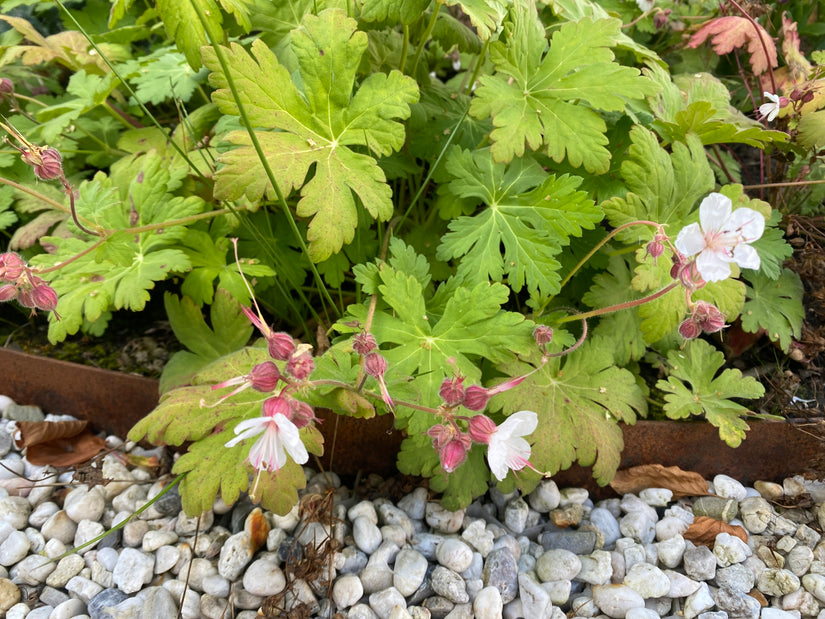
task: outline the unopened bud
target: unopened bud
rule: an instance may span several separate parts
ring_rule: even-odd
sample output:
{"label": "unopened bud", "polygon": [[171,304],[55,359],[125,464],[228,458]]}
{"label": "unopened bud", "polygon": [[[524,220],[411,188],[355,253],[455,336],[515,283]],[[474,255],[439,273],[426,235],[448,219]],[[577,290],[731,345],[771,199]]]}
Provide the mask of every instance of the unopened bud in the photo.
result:
{"label": "unopened bud", "polygon": [[388,367],[386,359],[378,353],[370,353],[364,357],[364,369],[367,374],[377,379],[383,377]]}
{"label": "unopened bud", "polygon": [[694,339],[700,335],[702,331],[702,329],[698,323],[692,318],[688,318],[681,323],[678,329],[681,336],[686,340],[690,340]]}
{"label": "unopened bud", "polygon": [[459,375],[452,378],[445,378],[443,381],[439,390],[439,395],[447,406],[453,407],[461,404],[464,394],[463,382],[464,377]]}
{"label": "unopened bud", "polygon": [[57,149],[51,147],[41,148],[36,146],[34,150],[24,150],[22,153],[22,159],[27,163],[33,167],[36,177],[42,180],[46,181],[58,179],[63,177],[62,157]]}
{"label": "unopened bud", "polygon": [[475,411],[479,411],[484,409],[489,401],[490,397],[487,389],[477,385],[472,385],[466,388],[464,396],[463,405],[467,409]]}
{"label": "unopened bud", "polygon": [[31,297],[35,308],[45,311],[54,311],[58,301],[56,292],[48,285],[44,283],[34,286],[31,292]]}
{"label": "unopened bud", "polygon": [[299,429],[304,427],[317,420],[312,407],[308,404],[302,401],[290,397],[289,404],[291,414],[290,418],[294,425]]}
{"label": "unopened bud", "polygon": [[12,81],[8,78],[2,77],[4,78],[0,78],[0,97],[12,95],[14,94],[14,85]]}
{"label": "unopened bud", "polygon": [[5,284],[0,287],[0,302],[4,302],[12,300],[16,298],[18,293],[18,288],[13,284]]}
{"label": "unopened bud", "polygon": [[804,93],[800,101],[804,104],[811,102],[814,99],[815,95],[813,91],[812,90],[808,90],[808,91]]}
{"label": "unopened bud", "polygon": [[280,371],[273,361],[268,361],[259,364],[254,367],[250,373],[249,380],[252,388],[260,392],[266,393],[274,391],[281,377]]}
{"label": "unopened bud", "polygon": [[482,444],[489,444],[490,438],[497,429],[496,425],[490,418],[485,415],[475,415],[468,420],[468,433],[470,437],[474,442]]}
{"label": "unopened bud", "polygon": [[667,24],[669,16],[671,13],[671,9],[665,9],[667,10],[657,12],[653,17],[653,22],[656,29],[661,29]]}
{"label": "unopened bud", "polygon": [[647,255],[651,256],[654,260],[661,256],[664,252],[664,244],[660,241],[655,239],[646,244],[646,251]]}
{"label": "unopened bud", "polygon": [[12,252],[0,254],[0,280],[4,281],[13,282],[17,281],[21,276],[25,268],[25,263],[20,256]]}
{"label": "unopened bud", "polygon": [[353,336],[353,351],[361,355],[366,355],[377,348],[377,344],[373,335],[367,332],[363,331]]}
{"label": "unopened bud", "polygon": [[291,413],[288,400],[280,395],[275,397],[272,397],[265,400],[262,406],[262,411],[264,416],[273,417],[277,414],[281,414],[288,418],[290,417]]}
{"label": "unopened bud", "polygon": [[469,438],[462,434],[458,434],[454,439],[450,441],[443,447],[439,453],[439,457],[442,469],[447,473],[451,473],[463,463],[466,459],[470,442]]}
{"label": "unopened bud", "polygon": [[281,331],[276,333],[270,333],[266,338],[270,356],[277,360],[282,361],[289,359],[295,349],[295,344],[293,338],[288,334]]}
{"label": "unopened bud", "polygon": [[308,378],[314,369],[314,360],[310,352],[305,352],[298,355],[294,355],[288,359],[286,370],[288,374],[298,380],[303,380]]}

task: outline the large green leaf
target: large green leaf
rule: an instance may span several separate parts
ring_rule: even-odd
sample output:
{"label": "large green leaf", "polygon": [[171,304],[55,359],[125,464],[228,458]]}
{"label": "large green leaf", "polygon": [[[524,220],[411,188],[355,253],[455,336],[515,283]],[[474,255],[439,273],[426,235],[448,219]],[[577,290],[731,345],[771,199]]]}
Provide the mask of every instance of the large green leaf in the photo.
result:
{"label": "large green leaf", "polygon": [[[216,41],[223,42],[225,37],[222,26],[223,18],[221,10],[213,0],[157,0],[157,8],[169,38],[174,40],[179,50],[184,53],[190,65],[197,71],[202,66],[200,49],[210,43],[210,38]],[[204,17],[205,25],[200,21],[199,14]]]}
{"label": "large green leaf", "polygon": [[760,273],[749,274],[747,278],[750,284],[746,290],[747,300],[742,311],[741,319],[744,332],[756,333],[760,328],[765,329],[771,341],[778,342],[783,350],[788,353],[793,338],[799,338],[805,313],[802,301],[804,291],[804,287],[799,276],[789,269],[783,269],[779,278],[774,280]]}
{"label": "large green leaf", "polygon": [[[291,47],[298,61],[298,72],[293,77],[261,40],[254,41],[251,55],[237,44],[223,50],[243,107],[254,127],[267,161],[284,193],[301,188],[301,197],[297,205],[298,216],[311,218],[307,234],[310,257],[317,262],[323,261],[353,239],[358,217],[356,197],[373,219],[388,220],[393,212],[390,188],[374,157],[356,151],[351,147],[362,146],[378,156],[386,156],[403,146],[405,131],[399,120],[410,116],[409,105],[419,98],[415,81],[397,71],[372,74],[353,92],[356,71],[367,44],[367,34],[356,30],[356,22],[337,9],[327,9],[318,16],[306,15],[299,30],[292,32]],[[233,131],[226,139],[236,147],[221,156],[215,191],[219,198],[236,199],[243,195],[254,201],[275,195],[247,132]],[[240,114],[214,50],[204,49],[204,61],[211,71],[210,80],[218,89],[212,96],[224,114]],[[314,175],[307,181],[307,174],[314,166]]]}

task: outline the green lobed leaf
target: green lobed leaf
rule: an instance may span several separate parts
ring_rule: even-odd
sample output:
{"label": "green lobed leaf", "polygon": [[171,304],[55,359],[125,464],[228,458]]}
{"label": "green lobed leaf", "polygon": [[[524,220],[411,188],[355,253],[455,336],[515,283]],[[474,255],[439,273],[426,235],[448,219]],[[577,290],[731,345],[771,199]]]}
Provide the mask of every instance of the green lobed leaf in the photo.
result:
{"label": "green lobed leaf", "polygon": [[367,22],[380,22],[389,21],[394,24],[399,22],[404,25],[408,25],[420,19],[429,5],[431,0],[362,0],[360,19]]}
{"label": "green lobed leaf", "polygon": [[[220,9],[214,0],[158,0],[157,9],[169,37],[174,40],[179,50],[184,53],[191,67],[196,70],[201,69],[201,48],[210,44],[210,37],[216,41],[223,41],[225,37],[222,26],[223,18]],[[205,21],[205,28],[199,17],[199,12]]]}
{"label": "green lobed leaf", "polygon": [[704,415],[709,422],[719,429],[720,438],[732,447],[739,446],[749,425],[741,418],[750,413],[748,409],[730,398],[758,398],[764,395],[764,387],[752,377],[745,376],[737,369],[726,369],[717,376],[724,363],[724,355],[705,340],[697,339],[686,343],[683,349],[669,352],[667,356],[669,376],[667,380],[659,380],[655,386],[666,393],[664,411],[670,419],[683,419],[695,415]]}
{"label": "green lobed leaf", "polygon": [[745,332],[754,333],[763,328],[771,340],[779,343],[783,351],[788,352],[793,338],[800,338],[802,322],[805,316],[805,310],[802,302],[804,287],[800,278],[796,273],[788,269],[782,269],[779,279],[773,279],[761,273],[750,273],[746,276],[750,284],[746,289],[747,300],[741,314],[742,327]]}
{"label": "green lobed leaf", "polygon": [[573,167],[583,166],[590,172],[604,173],[609,170],[610,154],[607,149],[606,124],[597,111],[623,112],[628,99],[640,99],[657,91],[656,86],[636,69],[615,63],[612,51],[620,34],[621,23],[617,20],[584,18],[577,22],[564,23],[553,35],[548,49],[543,27],[532,3],[522,3],[511,9],[513,28],[507,43],[498,41],[490,44],[490,54],[497,71],[491,76],[482,76],[469,112],[477,118],[492,117],[495,128],[491,134],[493,157],[498,161],[508,162],[523,155],[526,147],[535,150],[541,149],[559,163],[566,158]]}
{"label": "green lobed leaf", "polygon": [[[519,387],[495,396],[491,404],[509,414],[522,410],[532,410],[538,414],[539,426],[532,436],[533,446],[530,462],[538,470],[551,475],[568,468],[575,462],[585,466],[593,466],[594,477],[601,486],[608,483],[619,466],[623,444],[622,431],[617,422],[634,423],[637,416],[645,416],[647,411],[645,398],[632,373],[615,366],[611,344],[603,338],[591,337],[578,349],[567,356],[551,358],[536,373],[524,380]],[[516,376],[528,373],[533,367],[521,361],[502,363],[497,367],[508,375]]]}
{"label": "green lobed leaf", "polygon": [[811,149],[822,148],[825,144],[825,109],[819,111],[806,113],[801,116],[797,127],[798,131],[798,138],[800,145],[807,149]]}
{"label": "green lobed leaf", "polygon": [[581,236],[583,229],[593,229],[602,218],[602,213],[583,191],[577,191],[581,181],[579,177],[549,175],[531,158],[519,159],[508,165],[494,162],[489,151],[466,151],[456,147],[449,152],[446,169],[453,177],[449,184],[450,193],[458,197],[477,197],[488,207],[474,217],[460,216],[449,223],[449,233],[443,236],[437,252],[438,260],[461,258],[457,274],[468,282],[501,281],[506,277],[510,288],[518,293],[525,286],[531,291],[538,290],[547,295],[558,294],[560,278],[558,271],[561,264],[554,258],[568,242],[570,236]]}
{"label": "green lobed leaf", "polygon": [[491,39],[492,35],[500,29],[503,20],[507,13],[507,9],[510,4],[507,0],[443,0],[447,6],[460,6],[461,10],[470,20],[475,27],[480,38],[485,41]]}
{"label": "green lobed leaf", "polygon": [[[242,103],[254,127],[264,128],[256,133],[277,182],[285,193],[302,189],[296,211],[299,216],[311,218],[307,233],[310,257],[318,263],[339,251],[344,244],[352,241],[357,223],[356,197],[373,219],[388,220],[392,213],[391,190],[374,157],[353,151],[352,146],[364,146],[372,153],[385,157],[402,146],[405,134],[403,125],[396,120],[409,117],[409,105],[419,98],[415,81],[397,71],[371,74],[353,94],[356,70],[367,45],[366,33],[356,31],[356,22],[339,9],[324,10],[319,16],[305,15],[300,29],[292,33],[291,48],[298,60],[296,80],[260,39],[253,42],[251,55],[236,44],[224,51]],[[246,132],[231,132],[226,141],[237,147],[221,156],[215,191],[216,196],[233,200],[245,195],[254,202],[264,195],[275,196]],[[212,96],[224,114],[239,114],[214,51],[206,48],[203,60],[212,71],[209,79],[218,89]],[[306,181],[310,167],[315,166],[314,176]]]}

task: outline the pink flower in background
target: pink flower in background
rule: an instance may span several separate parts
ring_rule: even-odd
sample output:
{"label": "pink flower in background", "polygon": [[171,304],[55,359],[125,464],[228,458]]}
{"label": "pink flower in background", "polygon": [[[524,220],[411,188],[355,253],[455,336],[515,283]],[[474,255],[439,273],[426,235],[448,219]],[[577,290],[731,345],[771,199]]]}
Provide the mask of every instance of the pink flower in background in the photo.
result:
{"label": "pink flower in background", "polygon": [[731,275],[730,263],[737,263],[741,268],[758,269],[760,265],[759,255],[750,243],[760,238],[764,232],[765,220],[761,214],[749,208],[740,208],[733,211],[731,200],[720,193],[712,193],[703,200],[700,206],[700,223],[689,224],[679,232],[675,244],[677,249],[687,257],[696,256],[695,263],[701,277],[708,282],[722,281]]}

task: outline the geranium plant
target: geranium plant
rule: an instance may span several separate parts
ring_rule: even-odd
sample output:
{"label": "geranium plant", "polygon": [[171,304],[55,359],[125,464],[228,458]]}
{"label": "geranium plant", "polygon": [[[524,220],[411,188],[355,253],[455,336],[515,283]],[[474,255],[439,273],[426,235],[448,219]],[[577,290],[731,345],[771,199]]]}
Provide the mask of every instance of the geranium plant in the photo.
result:
{"label": "geranium plant", "polygon": [[[218,494],[229,503],[245,492],[274,511],[290,510],[305,479],[300,466],[325,449],[314,411],[321,407],[362,419],[389,413],[406,435],[397,463],[401,471],[429,477],[449,508],[467,504],[493,481],[525,490],[578,460],[606,484],[618,466],[622,443],[619,424],[647,415],[650,402],[672,419],[702,414],[731,446],[743,440],[750,411],[735,400],[760,397],[761,384],[724,365],[713,341],[741,316],[745,331],[763,330],[787,352],[801,327],[801,283],[782,263],[791,253],[779,227],[782,215],[732,182],[719,186],[714,171],[717,144],[765,148],[789,137],[732,108],[726,86],[708,74],[671,75],[658,53],[626,34],[621,21],[593,2],[377,0],[268,3],[159,0],[157,15],[120,1],[113,2],[106,36],[64,8],[70,51],[13,17],[0,70],[14,67],[15,82],[4,85],[9,131],[25,140],[21,159],[5,161],[18,180],[2,177],[5,214],[25,217],[13,246],[26,254],[6,253],[8,298],[27,299],[50,314],[50,336],[55,342],[77,332],[102,333],[115,310],[142,310],[157,282],[167,282],[165,304],[172,327],[189,350],[174,355],[162,380],[162,402],[130,432],[130,439],[189,446],[176,463],[185,510],[192,515],[210,507]],[[63,98],[43,101],[21,92],[57,62],[71,71]],[[141,29],[160,19],[170,45],[146,53]],[[30,153],[62,152],[58,173],[44,178]],[[82,152],[89,139],[106,146],[93,157]],[[24,190],[50,207],[34,209]],[[51,192],[48,178],[61,180],[61,191]],[[45,180],[32,190],[25,174]],[[247,347],[253,327],[261,338]]]}

